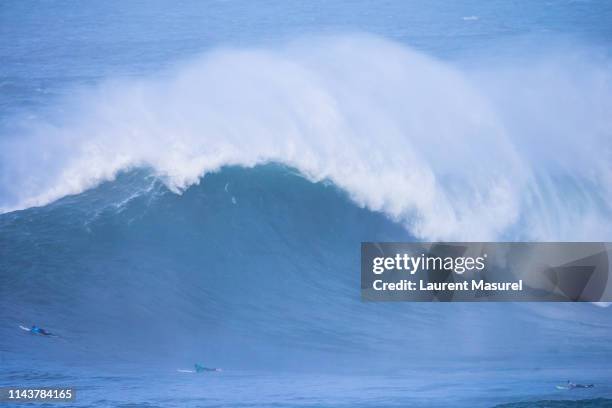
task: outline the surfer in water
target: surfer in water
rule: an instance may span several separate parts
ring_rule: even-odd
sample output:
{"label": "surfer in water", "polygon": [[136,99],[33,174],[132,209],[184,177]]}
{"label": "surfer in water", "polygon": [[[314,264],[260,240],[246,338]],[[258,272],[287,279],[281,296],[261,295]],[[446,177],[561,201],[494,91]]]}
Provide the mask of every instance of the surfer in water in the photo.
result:
{"label": "surfer in water", "polygon": [[52,336],[53,334],[44,329],[39,327],[35,325],[32,325],[30,329],[30,332],[33,334],[38,334],[48,336]]}
{"label": "surfer in water", "polygon": [[594,386],[594,384],[579,384],[573,383],[569,380],[568,379],[566,386],[567,389],[587,388],[593,388]]}
{"label": "surfer in water", "polygon": [[219,372],[222,370],[219,368],[213,368],[205,367],[197,363],[194,364],[195,371],[196,373],[207,372]]}

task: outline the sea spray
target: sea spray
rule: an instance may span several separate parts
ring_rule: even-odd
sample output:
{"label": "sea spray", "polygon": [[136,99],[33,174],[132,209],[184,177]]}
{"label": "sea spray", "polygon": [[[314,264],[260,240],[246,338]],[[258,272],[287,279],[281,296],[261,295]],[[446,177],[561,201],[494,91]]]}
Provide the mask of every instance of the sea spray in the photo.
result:
{"label": "sea spray", "polygon": [[[77,92],[61,106],[65,114],[48,123],[31,123],[26,130],[0,141],[0,207],[4,212],[48,203],[65,195],[78,193],[133,167],[149,167],[176,194],[199,181],[202,176],[228,165],[251,166],[274,161],[294,167],[313,181],[327,179],[344,189],[357,204],[382,212],[405,225],[416,237],[431,239],[603,239],[610,236],[610,118],[600,109],[581,110],[582,116],[569,114],[576,103],[610,107],[610,73],[595,67],[599,75],[590,80],[575,80],[573,59],[566,67],[535,66],[531,71],[509,65],[492,72],[468,72],[396,43],[363,34],[305,40],[270,49],[219,49],[155,77],[102,83],[94,89]],[[560,168],[557,156],[570,153],[582,160],[566,162]],[[539,115],[517,108],[538,100]],[[518,89],[500,98],[495,89]],[[555,116],[556,122],[537,120]],[[529,83],[527,91],[518,85]]]}

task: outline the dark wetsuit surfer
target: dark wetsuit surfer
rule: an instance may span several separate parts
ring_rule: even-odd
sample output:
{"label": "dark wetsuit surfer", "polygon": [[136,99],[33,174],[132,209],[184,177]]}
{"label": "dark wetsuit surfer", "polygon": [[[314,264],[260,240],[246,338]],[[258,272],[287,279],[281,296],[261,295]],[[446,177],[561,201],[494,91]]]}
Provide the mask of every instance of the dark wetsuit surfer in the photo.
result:
{"label": "dark wetsuit surfer", "polygon": [[30,332],[34,334],[38,334],[48,336],[54,335],[53,334],[44,329],[39,327],[35,325],[32,325],[31,329],[30,327]]}
{"label": "dark wetsuit surfer", "polygon": [[197,363],[195,364],[194,365],[195,370],[197,373],[204,372],[217,372],[222,370],[218,368],[213,368],[205,367]]}

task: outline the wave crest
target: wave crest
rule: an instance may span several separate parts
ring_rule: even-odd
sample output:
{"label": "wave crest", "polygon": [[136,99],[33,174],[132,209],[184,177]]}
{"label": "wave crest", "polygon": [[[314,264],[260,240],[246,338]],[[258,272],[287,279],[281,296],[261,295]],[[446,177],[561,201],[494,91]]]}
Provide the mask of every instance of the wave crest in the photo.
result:
{"label": "wave crest", "polygon": [[0,208],[3,212],[46,204],[65,195],[79,193],[132,167],[150,167],[177,194],[207,174],[228,165],[251,166],[274,161],[296,168],[313,181],[328,179],[347,192],[356,203],[386,214],[405,225],[419,238],[482,240],[505,238],[540,239],[609,239],[611,235],[612,164],[610,101],[612,79],[606,67],[578,59],[565,65],[537,63],[528,68],[508,65],[483,72],[461,70],[402,45],[368,35],[302,40],[276,49],[218,50],[176,68],[173,72],[141,80],[105,82],[94,89],[78,92],[62,105],[65,115],[45,124],[32,124],[19,135],[1,140]]}

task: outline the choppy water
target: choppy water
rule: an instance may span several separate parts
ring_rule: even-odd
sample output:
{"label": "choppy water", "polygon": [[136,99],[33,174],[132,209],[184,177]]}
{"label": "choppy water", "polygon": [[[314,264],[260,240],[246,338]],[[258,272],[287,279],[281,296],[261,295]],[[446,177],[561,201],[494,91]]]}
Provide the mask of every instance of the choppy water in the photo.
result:
{"label": "choppy water", "polygon": [[[497,2],[271,2],[218,2],[100,4],[3,2],[0,6],[0,313],[0,386],[77,386],[77,406],[432,406],[603,407],[611,405],[612,316],[609,309],[588,304],[373,304],[359,301],[359,242],[426,239],[505,240],[610,240],[612,236],[612,137],[611,4],[601,1]],[[176,372],[197,362],[225,369],[220,373],[194,375]],[[17,328],[36,323],[60,335],[56,338],[33,337]],[[554,385],[566,381],[597,384],[593,389],[559,391]]]}
{"label": "choppy water", "polygon": [[[138,374],[128,375],[102,369],[98,374],[85,374],[81,369],[64,369],[64,374],[19,371],[2,376],[12,381],[39,386],[43,384],[55,385],[60,381],[78,386],[76,406],[211,407],[257,407],[262,406],[307,407],[353,406],[364,407],[391,406],[441,407],[454,406],[487,407],[495,406],[500,401],[522,401],[500,405],[506,407],[609,407],[612,401],[596,397],[602,393],[591,390],[573,393],[554,391],[554,379],[558,372],[552,373],[546,370],[523,372],[482,370],[478,373],[461,371],[448,372],[433,368],[428,369],[429,376],[423,377],[418,371],[406,370],[397,373],[332,375],[323,373],[315,374],[294,374],[253,371],[225,372],[207,376],[173,373],[169,370],[155,369]],[[609,373],[594,373],[594,378],[608,378]],[[525,380],[532,380],[542,388],[528,386]]]}

